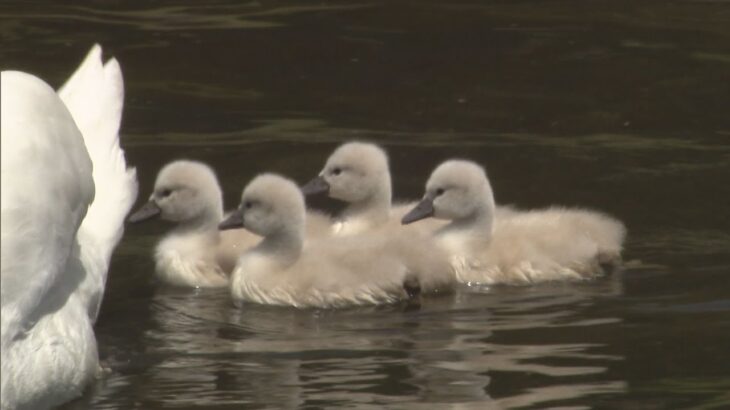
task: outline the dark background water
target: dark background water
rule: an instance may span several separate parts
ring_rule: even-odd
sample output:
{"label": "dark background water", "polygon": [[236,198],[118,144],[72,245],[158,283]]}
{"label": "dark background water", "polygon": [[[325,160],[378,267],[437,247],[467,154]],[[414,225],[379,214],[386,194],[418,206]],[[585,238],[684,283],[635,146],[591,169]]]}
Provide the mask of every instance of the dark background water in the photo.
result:
{"label": "dark background water", "polygon": [[[56,87],[63,83],[95,41],[120,61],[127,85],[122,140],[130,164],[137,166],[144,200],[160,166],[181,156],[206,161],[217,169],[229,208],[234,205],[244,184],[259,171],[277,171],[302,182],[317,173],[330,151],[340,142],[357,138],[381,142],[390,153],[397,198],[417,198],[432,167],[448,157],[468,157],[486,166],[499,201],[530,208],[558,204],[599,208],[624,220],[629,229],[625,272],[592,282],[465,290],[451,297],[428,301],[419,311],[400,307],[319,311],[252,306],[234,308],[226,291],[166,289],[154,281],[151,251],[167,227],[157,223],[129,227],[114,257],[97,331],[101,357],[111,371],[67,409],[376,407],[409,408],[674,408],[717,409],[730,407],[730,183],[730,4],[726,1],[457,1],[380,2],[192,1],[178,2],[66,1],[4,1],[0,6],[0,66],[35,73]],[[315,205],[334,210],[334,203],[320,200]]]}

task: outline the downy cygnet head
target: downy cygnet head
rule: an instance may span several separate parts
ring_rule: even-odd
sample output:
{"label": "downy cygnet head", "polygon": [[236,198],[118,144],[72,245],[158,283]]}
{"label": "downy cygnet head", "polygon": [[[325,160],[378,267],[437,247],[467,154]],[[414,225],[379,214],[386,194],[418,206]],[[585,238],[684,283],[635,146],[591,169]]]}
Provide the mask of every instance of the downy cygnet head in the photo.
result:
{"label": "downy cygnet head", "polygon": [[427,217],[457,221],[491,216],[494,208],[494,199],[492,189],[484,169],[475,163],[467,160],[448,160],[437,167],[431,175],[426,185],[426,191],[422,201],[402,218],[402,224],[411,223]]}
{"label": "downy cygnet head", "polygon": [[149,201],[129,217],[129,222],[139,222],[158,216],[164,220],[176,222],[183,224],[217,224],[223,217],[222,194],[214,171],[208,166],[200,162],[188,160],[177,160],[166,165],[159,172]]}
{"label": "downy cygnet head", "polygon": [[296,232],[302,236],[305,219],[305,204],[303,196],[298,186],[292,181],[279,175],[266,173],[255,177],[246,187],[243,191],[240,204],[237,210],[219,225],[219,229],[223,230],[243,227],[256,234],[266,237],[283,232]]}
{"label": "downy cygnet head", "polygon": [[326,192],[329,197],[351,203],[366,202],[377,196],[385,196],[390,205],[391,184],[387,153],[375,144],[359,142],[350,142],[342,145],[336,149],[328,159],[323,169],[318,176],[303,186],[302,191],[307,195]]}

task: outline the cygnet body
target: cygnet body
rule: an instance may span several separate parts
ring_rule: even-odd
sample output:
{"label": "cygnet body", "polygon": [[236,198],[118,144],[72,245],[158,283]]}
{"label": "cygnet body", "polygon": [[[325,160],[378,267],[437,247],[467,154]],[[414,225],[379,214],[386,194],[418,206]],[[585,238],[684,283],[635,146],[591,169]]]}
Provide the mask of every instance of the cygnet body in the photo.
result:
{"label": "cygnet body", "polygon": [[159,215],[160,219],[177,223],[175,228],[158,243],[155,253],[156,273],[161,280],[167,283],[180,286],[203,287],[217,287],[228,286],[229,276],[239,255],[246,249],[258,241],[258,237],[242,229],[220,232],[217,225],[223,220],[223,206],[222,193],[215,173],[209,166],[200,162],[187,160],[177,160],[166,165],[158,173],[153,190],[148,202],[128,218],[132,222],[140,222]]}
{"label": "cygnet body", "polygon": [[[302,187],[302,191],[307,195],[325,192],[329,197],[348,203],[339,218],[332,224],[332,234],[340,236],[358,234],[378,228],[394,231],[403,231],[400,220],[405,213],[412,208],[415,202],[402,204],[392,204],[392,188],[388,157],[385,151],[375,144],[362,142],[348,142],[338,147],[330,156],[320,174]],[[444,224],[438,221],[431,221],[427,223],[416,226],[416,230],[423,231]],[[412,226],[407,229],[413,230]]]}
{"label": "cygnet body", "polygon": [[452,221],[436,232],[436,237],[449,254],[459,282],[488,284],[499,283],[529,283],[554,280],[587,278],[602,273],[605,267],[618,265],[625,233],[625,226],[616,219],[595,211],[554,207],[543,210],[524,211],[505,209],[495,219],[495,203],[492,189],[484,169],[473,162],[461,160],[449,160],[437,167],[428,180],[423,200],[403,218],[403,223],[410,223],[429,216]]}
{"label": "cygnet body", "polygon": [[264,174],[257,177],[244,189],[240,207],[229,219],[221,224],[221,229],[243,225],[249,230],[264,237],[260,243],[241,256],[232,277],[231,290],[234,300],[265,304],[301,307],[336,307],[388,303],[406,299],[417,293],[448,289],[453,281],[448,259],[429,238],[405,237],[377,235],[371,237],[364,235],[341,238],[324,238],[303,242],[305,218],[304,199],[300,190],[292,181],[273,174]]}

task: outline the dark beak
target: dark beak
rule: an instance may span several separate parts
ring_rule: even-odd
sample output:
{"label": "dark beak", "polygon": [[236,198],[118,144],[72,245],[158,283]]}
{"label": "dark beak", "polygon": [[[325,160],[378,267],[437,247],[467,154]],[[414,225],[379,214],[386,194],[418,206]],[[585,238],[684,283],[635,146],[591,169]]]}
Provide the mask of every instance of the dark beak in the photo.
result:
{"label": "dark beak", "polygon": [[307,183],[301,187],[301,190],[304,195],[310,195],[329,192],[330,186],[322,176],[318,176]]}
{"label": "dark beak", "polygon": [[232,213],[223,221],[218,225],[218,230],[226,230],[242,228],[244,227],[243,218],[243,214],[239,208]]}
{"label": "dark beak", "polygon": [[403,225],[409,224],[425,218],[430,217],[434,215],[433,201],[433,197],[427,194],[422,201],[417,204],[411,211],[404,215],[401,221]]}
{"label": "dark beak", "polygon": [[147,220],[160,214],[162,210],[153,201],[149,201],[127,218],[129,223],[135,223]]}

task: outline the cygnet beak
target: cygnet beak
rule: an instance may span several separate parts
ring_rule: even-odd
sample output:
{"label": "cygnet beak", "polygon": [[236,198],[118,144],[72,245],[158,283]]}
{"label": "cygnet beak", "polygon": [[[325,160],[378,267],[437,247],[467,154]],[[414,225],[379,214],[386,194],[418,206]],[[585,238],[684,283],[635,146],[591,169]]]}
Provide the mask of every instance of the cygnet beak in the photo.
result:
{"label": "cygnet beak", "polygon": [[131,215],[130,215],[127,222],[135,223],[147,220],[160,214],[161,210],[157,204],[153,201],[149,201]]}
{"label": "cygnet beak", "polygon": [[417,204],[414,208],[405,215],[403,217],[401,221],[403,225],[409,224],[425,218],[430,217],[434,215],[433,201],[433,197],[427,194],[422,201]]}
{"label": "cygnet beak", "polygon": [[330,188],[329,184],[326,181],[322,176],[319,176],[314,178],[307,183],[301,187],[301,190],[304,195],[310,195],[322,193],[328,193]]}
{"label": "cygnet beak", "polygon": [[223,221],[218,225],[218,230],[226,230],[244,228],[243,215],[242,211],[238,209],[232,213]]}

